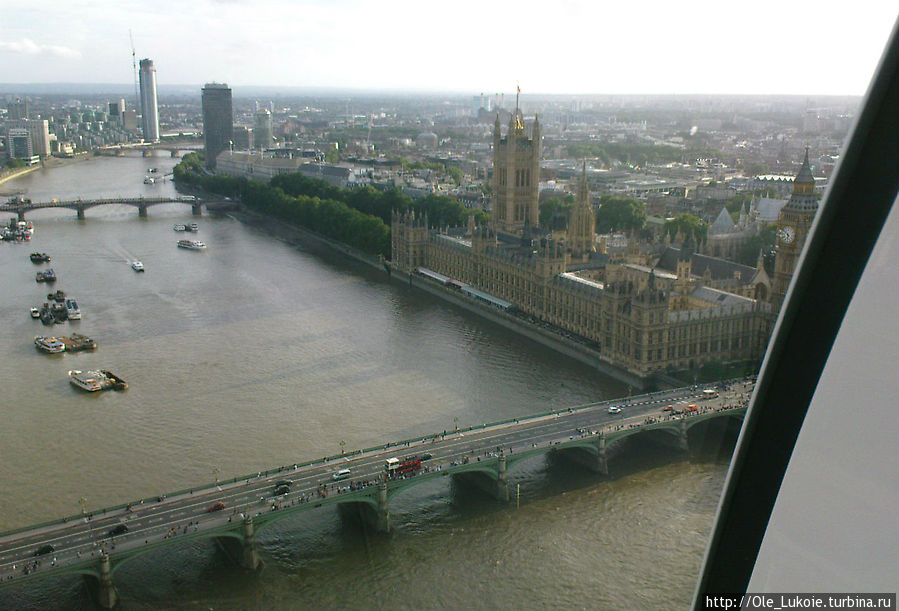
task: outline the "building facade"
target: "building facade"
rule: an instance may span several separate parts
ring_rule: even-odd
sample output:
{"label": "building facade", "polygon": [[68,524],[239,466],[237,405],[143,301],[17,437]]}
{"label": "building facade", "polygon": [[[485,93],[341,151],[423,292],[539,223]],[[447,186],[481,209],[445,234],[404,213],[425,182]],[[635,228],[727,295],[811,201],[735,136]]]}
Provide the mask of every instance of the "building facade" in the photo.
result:
{"label": "building facade", "polygon": [[253,134],[255,147],[262,149],[266,149],[272,147],[274,143],[273,136],[272,113],[267,109],[263,108],[256,111],[254,118]]}
{"label": "building facade", "polygon": [[[694,249],[690,238],[666,255],[671,271],[662,270],[663,257],[644,250],[632,236],[625,254],[614,262],[603,259],[603,266],[595,266],[593,214],[584,177],[563,240],[552,234],[535,237],[540,149],[540,128],[536,118],[529,138],[518,109],[511,118],[506,138],[502,136],[498,119],[494,126],[493,217],[488,227],[476,227],[470,222],[467,231],[442,232],[428,229],[427,217],[394,213],[391,225],[392,264],[395,268],[442,283],[449,288],[480,291],[488,302],[526,317],[542,321],[580,338],[598,352],[605,363],[643,379],[668,372],[698,369],[704,365],[760,361],[765,352],[775,311],[764,297],[771,283],[764,274],[745,266],[729,267],[704,256],[699,274],[693,273]],[[719,287],[738,289],[740,294]]]}
{"label": "building facade", "polygon": [[202,104],[204,139],[205,165],[209,169],[214,170],[218,155],[223,151],[230,149],[233,138],[232,92],[227,84],[207,83],[202,90]]}
{"label": "building facade", "polygon": [[140,87],[141,109],[142,114],[141,121],[143,136],[146,141],[155,142],[160,139],[159,127],[157,97],[156,72],[152,59],[141,59],[140,64],[139,77]]}

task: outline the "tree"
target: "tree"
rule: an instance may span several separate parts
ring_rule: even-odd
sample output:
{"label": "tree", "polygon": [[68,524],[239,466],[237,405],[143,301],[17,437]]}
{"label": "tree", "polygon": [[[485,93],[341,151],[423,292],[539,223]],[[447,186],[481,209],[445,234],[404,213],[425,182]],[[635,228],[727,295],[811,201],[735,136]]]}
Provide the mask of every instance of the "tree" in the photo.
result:
{"label": "tree", "polygon": [[573,197],[569,195],[563,199],[556,197],[549,197],[539,204],[539,226],[546,229],[551,229],[551,222],[553,217],[560,212],[567,215],[572,207]]}
{"label": "tree", "polygon": [[605,194],[600,197],[600,206],[596,213],[596,233],[601,234],[617,231],[639,231],[646,224],[646,217],[645,204],[635,199],[628,197],[623,197]]}

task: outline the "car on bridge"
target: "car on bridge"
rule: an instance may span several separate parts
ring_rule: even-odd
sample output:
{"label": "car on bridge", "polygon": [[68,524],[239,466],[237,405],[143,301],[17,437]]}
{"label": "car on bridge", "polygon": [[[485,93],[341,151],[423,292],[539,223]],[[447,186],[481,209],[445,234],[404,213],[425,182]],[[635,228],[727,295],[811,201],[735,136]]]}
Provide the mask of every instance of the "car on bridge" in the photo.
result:
{"label": "car on bridge", "polygon": [[48,544],[39,548],[35,551],[33,555],[36,556],[44,555],[50,553],[54,551],[54,547]]}
{"label": "car on bridge", "polygon": [[279,496],[289,494],[290,490],[289,486],[283,485],[279,486],[277,486],[274,491],[274,496]]}
{"label": "car on bridge", "polygon": [[351,469],[341,469],[332,475],[333,480],[341,480],[349,478],[351,474]]}
{"label": "car on bridge", "polygon": [[616,414],[621,412],[622,408],[615,406],[610,406],[608,409],[608,413],[611,414]]}
{"label": "car on bridge", "polygon": [[114,527],[108,532],[109,536],[114,536],[121,535],[128,532],[128,528],[126,524],[119,524]]}
{"label": "car on bridge", "polygon": [[219,511],[225,509],[225,505],[223,502],[219,501],[210,506],[207,510],[207,512],[214,512]]}

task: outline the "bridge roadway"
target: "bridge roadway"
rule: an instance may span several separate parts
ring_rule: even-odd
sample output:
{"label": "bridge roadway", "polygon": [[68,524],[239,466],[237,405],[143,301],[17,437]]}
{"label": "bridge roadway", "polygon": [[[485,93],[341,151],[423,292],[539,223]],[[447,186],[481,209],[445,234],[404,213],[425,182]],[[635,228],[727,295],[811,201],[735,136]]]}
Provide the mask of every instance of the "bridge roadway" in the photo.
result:
{"label": "bridge roadway", "polygon": [[[597,471],[606,472],[606,446],[631,435],[659,429],[687,450],[687,429],[705,419],[723,417],[742,418],[753,385],[751,381],[731,381],[716,399],[704,400],[701,387],[682,388],[569,408],[544,414],[428,436],[285,467],[110,508],[96,510],[0,535],[0,586],[55,574],[83,574],[97,578],[100,606],[114,607],[116,596],[111,574],[125,561],[182,540],[212,537],[231,547],[237,560],[245,567],[256,569],[255,531],[297,511],[335,504],[356,503],[380,531],[390,530],[388,499],[402,490],[435,477],[455,475],[485,488],[502,500],[509,500],[506,470],[522,460],[552,451],[572,450],[572,456]],[[385,473],[385,459],[421,454],[432,454],[416,475],[389,479]],[[694,402],[700,410],[679,416],[663,409],[668,405],[681,410]],[[289,494],[273,496],[275,481],[291,481]],[[351,478],[336,482],[332,475],[341,469],[351,469]],[[114,536],[111,531],[123,524],[128,531]],[[43,546],[53,546],[52,552],[37,553]],[[621,413],[609,413],[609,406],[621,407]],[[224,504],[224,509],[211,511],[216,502]]]}

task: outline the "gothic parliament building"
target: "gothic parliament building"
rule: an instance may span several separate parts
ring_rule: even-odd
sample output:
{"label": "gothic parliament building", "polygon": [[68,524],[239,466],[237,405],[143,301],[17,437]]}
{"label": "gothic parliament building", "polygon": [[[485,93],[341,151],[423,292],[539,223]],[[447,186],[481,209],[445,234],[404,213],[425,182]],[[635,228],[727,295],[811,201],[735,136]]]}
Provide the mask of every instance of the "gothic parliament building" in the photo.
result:
{"label": "gothic parliament building", "polygon": [[488,226],[475,226],[470,216],[468,227],[449,230],[429,229],[427,216],[394,213],[391,226],[392,267],[409,273],[448,279],[447,286],[465,289],[509,305],[520,314],[549,323],[588,342],[608,365],[645,379],[655,374],[696,369],[710,363],[749,363],[763,359],[776,314],[783,300],[818,204],[807,154],[793,185],[793,194],[778,220],[778,248],[773,279],[766,274],[760,258],[755,268],[696,253],[688,235],[677,249],[670,244],[650,245],[630,237],[626,252],[610,253],[601,239],[597,248],[594,211],[584,170],[565,228],[537,231],[541,138],[541,128],[537,116],[528,129],[518,107],[504,133],[498,115],[493,129],[492,211]]}

